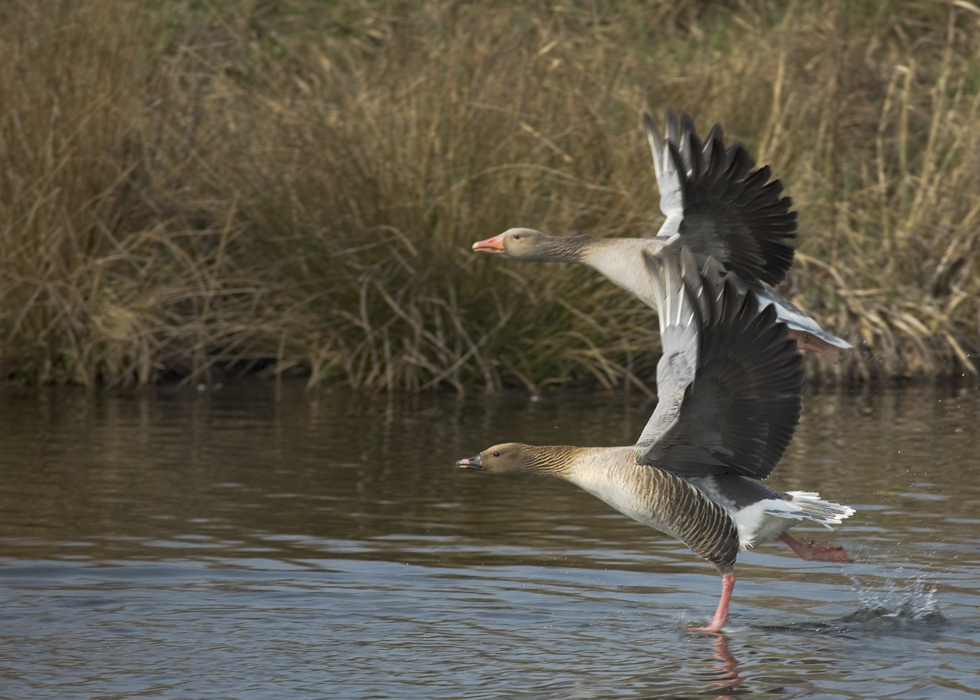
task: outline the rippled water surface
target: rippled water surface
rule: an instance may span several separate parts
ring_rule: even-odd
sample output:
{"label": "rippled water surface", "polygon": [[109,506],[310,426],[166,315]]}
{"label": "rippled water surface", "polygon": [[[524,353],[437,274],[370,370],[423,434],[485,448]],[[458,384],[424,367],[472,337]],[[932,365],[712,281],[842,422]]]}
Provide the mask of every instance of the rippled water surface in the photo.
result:
{"label": "rippled water surface", "polygon": [[523,395],[461,401],[447,396],[390,399],[286,386],[278,403],[269,385],[254,383],[205,393],[171,391],[140,399],[95,397],[71,391],[0,393],[0,697],[23,698],[567,698],[571,697],[952,698],[980,697],[980,405],[975,388],[936,388],[852,394],[809,394],[797,438],[770,483],[785,490],[814,490],[859,509],[837,532],[798,526],[796,537],[843,544],[856,562],[848,565],[801,561],[782,543],[767,544],[741,555],[727,635],[692,634],[686,626],[706,621],[716,605],[721,583],[713,568],[678,543],[627,519],[569,484],[543,479],[496,479],[456,469],[453,461],[508,438],[537,443],[622,444],[633,442],[653,407],[639,399],[571,392],[532,402]]}

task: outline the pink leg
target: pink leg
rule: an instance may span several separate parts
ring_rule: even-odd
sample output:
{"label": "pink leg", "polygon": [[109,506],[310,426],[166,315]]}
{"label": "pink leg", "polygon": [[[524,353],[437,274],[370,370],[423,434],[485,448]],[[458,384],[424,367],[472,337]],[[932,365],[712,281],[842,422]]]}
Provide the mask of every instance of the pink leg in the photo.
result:
{"label": "pink leg", "polygon": [[810,561],[843,562],[850,562],[852,561],[842,546],[823,546],[810,543],[805,544],[800,542],[787,533],[783,533],[779,538],[784,542],[802,559]]}
{"label": "pink leg", "polygon": [[830,344],[804,331],[796,331],[790,330],[789,337],[797,342],[798,348],[802,351],[807,351],[816,352],[835,364],[839,361],[840,355],[840,348]]}
{"label": "pink leg", "polygon": [[713,618],[710,624],[704,627],[698,627],[690,628],[694,631],[701,631],[714,633],[718,633],[727,622],[728,618],[728,608],[735,582],[735,574],[731,573],[723,576],[722,583],[722,593],[720,601]]}

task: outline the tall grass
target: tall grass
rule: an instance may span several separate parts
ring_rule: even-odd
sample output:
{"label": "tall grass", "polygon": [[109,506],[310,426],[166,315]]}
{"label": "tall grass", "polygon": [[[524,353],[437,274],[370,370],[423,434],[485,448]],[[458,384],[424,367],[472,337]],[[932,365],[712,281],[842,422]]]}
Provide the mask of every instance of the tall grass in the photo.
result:
{"label": "tall grass", "polygon": [[659,225],[658,196],[637,116],[669,106],[692,113],[704,131],[716,120],[780,176],[801,214],[799,257],[785,291],[812,315],[859,346],[836,367],[808,358],[810,373],[845,380],[973,374],[980,343],[980,272],[974,252],[980,227],[980,136],[980,11],[968,3],[738,3],[574,3],[558,6],[356,2],[164,2],[147,9],[119,0],[52,3],[45,13],[24,2],[0,10],[0,304],[0,376],[23,382],[137,385],[173,378],[197,381],[228,372],[309,372],[310,382],[337,381],[382,391],[591,383],[648,390],[659,353],[654,314],[587,270],[486,260],[469,252],[470,243],[516,225],[610,236],[647,235]]}

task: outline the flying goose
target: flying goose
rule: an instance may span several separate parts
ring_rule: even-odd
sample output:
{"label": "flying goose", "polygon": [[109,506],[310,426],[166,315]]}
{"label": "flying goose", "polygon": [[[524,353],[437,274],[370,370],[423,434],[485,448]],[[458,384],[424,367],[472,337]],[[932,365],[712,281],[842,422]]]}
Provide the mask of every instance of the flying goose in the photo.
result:
{"label": "flying goose", "polygon": [[612,447],[540,446],[512,443],[498,444],[456,464],[461,468],[495,474],[544,474],[568,480],[635,520],[681,540],[697,554],[714,564],[722,576],[722,595],[712,621],[700,630],[718,633],[727,622],[729,600],[735,582],[734,565],[738,551],[779,537],[804,559],[850,562],[844,548],[803,544],[785,532],[803,519],[833,526],[854,513],[852,508],[822,500],[813,492],[780,492],[762,484],[785,453],[799,420],[804,376],[801,357],[772,305],[762,306],[756,295],[748,294],[733,273],[724,273],[712,257],[699,274],[695,256],[687,249],[668,248],[657,254],[641,252],[658,308],[663,349],[657,372],[658,404],[635,445]]}
{"label": "flying goose", "polygon": [[691,249],[700,264],[711,255],[749,287],[762,306],[773,305],[801,349],[814,351],[837,363],[841,350],[853,347],[848,342],[824,331],[816,322],[772,288],[786,277],[794,258],[793,240],[797,234],[797,215],[789,197],[781,197],[782,187],[778,180],[769,181],[770,167],[755,168],[755,162],[740,143],[725,149],[721,125],[714,125],[703,145],[696,135],[692,118],[667,110],[664,138],[650,115],[644,113],[644,126],[653,155],[662,213],[667,217],[655,238],[599,238],[588,236],[552,236],[530,228],[512,228],[499,235],[474,243],[472,250],[518,260],[542,262],[566,262],[587,265],[655,309],[654,286],[643,259],[643,252],[654,254],[664,248],[683,245]]}

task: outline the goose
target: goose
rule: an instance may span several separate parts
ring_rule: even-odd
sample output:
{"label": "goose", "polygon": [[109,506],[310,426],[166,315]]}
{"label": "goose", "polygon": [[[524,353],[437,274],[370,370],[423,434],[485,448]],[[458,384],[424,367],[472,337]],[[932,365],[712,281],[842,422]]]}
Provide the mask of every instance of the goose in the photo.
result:
{"label": "goose", "polygon": [[818,323],[777,292],[774,286],[785,279],[794,259],[793,241],[797,234],[797,215],[789,197],[781,197],[782,186],[778,179],[770,182],[770,167],[756,168],[752,158],[740,143],[725,149],[722,127],[715,124],[702,146],[689,115],[666,110],[664,137],[650,114],[644,114],[644,126],[653,157],[662,213],[667,217],[654,238],[600,238],[589,236],[552,236],[531,228],[512,228],[499,235],[474,243],[471,250],[521,261],[580,263],[593,269],[655,309],[654,285],[644,264],[643,253],[655,253],[664,248],[684,245],[692,250],[700,264],[710,255],[741,279],[763,306],[774,305],[779,318],[788,324],[791,336],[802,350],[814,351],[835,363],[839,361],[841,351],[853,347],[850,343],[823,330]]}
{"label": "goose", "polygon": [[802,357],[772,305],[762,305],[757,296],[747,292],[734,273],[727,272],[710,256],[700,272],[694,254],[684,247],[639,255],[648,268],[658,306],[663,352],[657,368],[658,403],[635,445],[610,447],[540,446],[516,443],[501,443],[456,463],[458,468],[491,474],[521,475],[538,474],[566,479],[637,521],[676,538],[716,567],[722,578],[722,596],[710,624],[695,629],[718,634],[728,621],[728,608],[735,582],[734,564],[739,551],[777,538],[785,542],[803,559],[842,562],[851,561],[842,547],[801,543],[786,531],[803,520],[833,527],[855,512],[851,507],[822,500],[816,492],[780,492],[761,483],[772,472],[789,445],[799,421],[804,374]]}

